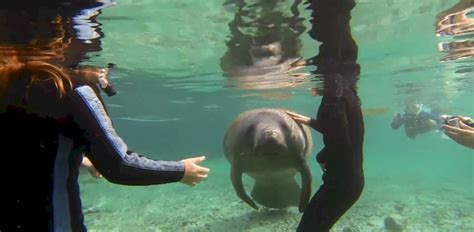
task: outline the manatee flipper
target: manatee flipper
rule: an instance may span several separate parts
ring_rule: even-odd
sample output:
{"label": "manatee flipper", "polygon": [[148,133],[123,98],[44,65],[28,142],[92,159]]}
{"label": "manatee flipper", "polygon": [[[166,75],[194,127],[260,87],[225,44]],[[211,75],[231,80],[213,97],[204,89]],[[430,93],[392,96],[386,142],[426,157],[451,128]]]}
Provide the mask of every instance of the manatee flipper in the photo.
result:
{"label": "manatee flipper", "polygon": [[283,177],[274,178],[268,179],[260,179],[256,181],[251,193],[252,198],[257,202],[262,205],[269,208],[286,208],[292,206],[298,206],[298,201],[299,203],[301,189],[293,176],[285,176]]}
{"label": "manatee flipper", "polygon": [[247,194],[243,185],[242,178],[242,170],[237,166],[239,165],[232,165],[231,170],[231,181],[235,191],[238,197],[249,205],[253,208],[257,210],[260,208],[256,205],[256,204]]}
{"label": "manatee flipper", "polygon": [[302,162],[298,169],[300,173],[301,177],[302,188],[301,193],[299,205],[299,213],[303,213],[309,201],[311,194],[311,188],[312,178],[311,174],[310,169],[306,162]]}

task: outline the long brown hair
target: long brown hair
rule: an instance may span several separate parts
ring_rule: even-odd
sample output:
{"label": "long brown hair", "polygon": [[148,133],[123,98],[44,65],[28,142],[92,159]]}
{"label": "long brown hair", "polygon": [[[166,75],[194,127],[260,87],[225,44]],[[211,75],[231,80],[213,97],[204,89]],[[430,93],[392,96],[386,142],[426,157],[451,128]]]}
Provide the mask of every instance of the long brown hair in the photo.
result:
{"label": "long brown hair", "polygon": [[7,90],[12,81],[23,79],[29,80],[28,86],[39,84],[45,82],[53,82],[56,89],[60,98],[66,94],[66,92],[72,90],[72,81],[69,75],[59,67],[43,61],[29,61],[25,63],[20,62],[17,57],[11,54],[8,55],[0,54],[1,59],[0,64],[0,99],[4,99]]}

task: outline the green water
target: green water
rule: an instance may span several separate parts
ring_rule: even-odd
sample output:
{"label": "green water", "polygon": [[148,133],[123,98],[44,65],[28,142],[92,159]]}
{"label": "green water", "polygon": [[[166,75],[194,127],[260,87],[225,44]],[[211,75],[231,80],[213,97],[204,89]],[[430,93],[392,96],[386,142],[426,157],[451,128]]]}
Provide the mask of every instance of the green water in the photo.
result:
{"label": "green water", "polygon": [[[119,135],[125,140],[131,150],[154,159],[177,160],[200,154],[208,156],[203,165],[211,168],[209,178],[202,184],[192,188],[179,184],[138,187],[117,186],[102,180],[94,180],[85,173],[81,177],[81,193],[86,212],[86,223],[90,231],[294,231],[301,216],[294,207],[284,211],[255,211],[239,200],[235,194],[229,179],[229,165],[223,156],[222,141],[226,129],[237,114],[248,109],[262,107],[283,107],[314,117],[322,97],[311,96],[309,90],[315,83],[309,83],[293,88],[273,91],[241,90],[230,86],[218,63],[227,49],[225,44],[230,32],[227,24],[233,19],[233,10],[222,6],[223,0],[197,1],[119,0],[115,6],[104,9],[98,20],[105,35],[102,39],[102,51],[88,62],[100,66],[112,62],[119,67],[110,74],[119,94],[105,100]],[[452,6],[458,1],[359,0],[352,12],[352,34],[359,48],[360,80],[357,85],[365,114],[364,170],[366,175],[366,185],[362,196],[334,227],[333,232],[349,228],[353,231],[384,231],[384,217],[394,213],[400,214],[407,222],[406,231],[474,231],[474,150],[458,145],[437,131],[421,135],[413,140],[405,136],[402,130],[391,130],[390,125],[393,114],[402,110],[406,102],[415,101],[439,105],[447,113],[474,116],[474,72],[458,72],[473,65],[472,59],[442,62],[443,53],[438,50],[438,43],[447,40],[434,35],[436,14]],[[309,162],[313,172],[313,194],[321,183],[321,172],[317,167],[314,156],[322,147],[321,135],[313,130],[314,148]],[[318,54],[318,43],[304,33],[299,36],[303,44],[299,54],[305,59]],[[298,7],[308,30],[310,13],[301,3]],[[282,1],[282,6],[291,5]]]}

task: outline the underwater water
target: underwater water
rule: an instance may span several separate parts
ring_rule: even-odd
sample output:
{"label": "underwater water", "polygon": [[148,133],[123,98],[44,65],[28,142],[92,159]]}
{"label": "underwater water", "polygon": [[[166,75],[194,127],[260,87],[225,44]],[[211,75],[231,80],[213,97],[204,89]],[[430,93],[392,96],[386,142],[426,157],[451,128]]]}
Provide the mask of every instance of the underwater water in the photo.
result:
{"label": "underwater water", "polygon": [[[101,51],[94,53],[85,63],[100,66],[113,62],[118,67],[111,71],[111,79],[118,93],[115,97],[103,97],[118,133],[133,151],[154,159],[177,160],[201,154],[208,156],[202,165],[211,168],[209,178],[197,186],[189,187],[178,183],[143,187],[118,186],[103,179],[94,179],[85,171],[80,178],[81,192],[87,228],[91,231],[294,231],[301,217],[295,206],[285,210],[252,209],[237,197],[230,181],[230,166],[223,154],[223,137],[229,125],[241,111],[264,107],[286,108],[315,118],[322,97],[311,91],[322,83],[312,78],[314,67],[308,66],[297,71],[310,73],[310,81],[296,81],[284,88],[267,89],[261,82],[262,88],[246,88],[226,77],[223,63],[228,62],[230,66],[239,62],[226,57],[232,49],[226,42],[239,36],[257,34],[252,24],[241,24],[237,34],[232,32],[236,17],[242,17],[241,21],[251,22],[255,19],[242,13],[236,5],[247,4],[244,8],[249,15],[271,15],[263,20],[275,20],[275,25],[288,18],[299,23],[293,29],[290,22],[285,39],[298,43],[295,53],[306,60],[317,55],[320,43],[309,36],[311,12],[304,1],[275,1],[271,4],[258,5],[260,1],[117,0],[116,5],[103,9],[97,19],[101,32]],[[458,1],[435,0],[427,1],[359,0],[351,12],[351,33],[358,47],[357,63],[361,66],[357,87],[365,122],[364,155],[365,188],[360,198],[336,224],[331,231],[386,231],[384,220],[389,216],[396,215],[407,231],[474,231],[474,150],[461,146],[437,131],[422,134],[413,139],[408,138],[402,130],[390,129],[393,114],[403,111],[406,104],[415,102],[439,107],[444,114],[474,116],[474,58],[470,56],[452,58],[453,50],[440,51],[441,43],[449,44],[472,39],[472,34],[460,36],[436,36],[436,15],[454,6]],[[321,172],[314,157],[323,146],[322,135],[312,129],[314,147],[308,160],[313,176],[312,195],[321,184]],[[252,180],[245,176],[247,191],[251,188]]]}

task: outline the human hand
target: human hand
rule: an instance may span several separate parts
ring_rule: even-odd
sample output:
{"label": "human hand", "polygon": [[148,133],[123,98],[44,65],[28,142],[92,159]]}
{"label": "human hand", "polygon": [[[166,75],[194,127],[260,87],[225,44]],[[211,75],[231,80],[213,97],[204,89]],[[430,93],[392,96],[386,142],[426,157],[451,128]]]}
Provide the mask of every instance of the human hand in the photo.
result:
{"label": "human hand", "polygon": [[459,128],[447,125],[443,125],[444,133],[453,140],[459,144],[474,149],[474,127],[471,127],[467,125],[463,122],[463,118],[462,117],[460,121],[459,119]]}
{"label": "human hand", "polygon": [[391,128],[395,130],[399,128],[403,125],[404,121],[403,122],[403,117],[400,113],[396,113],[393,118],[391,124]]}
{"label": "human hand", "polygon": [[102,89],[107,87],[109,83],[108,78],[109,72],[109,68],[102,68],[91,66],[84,66],[73,70],[75,74],[80,76],[100,85]]}
{"label": "human hand", "polygon": [[99,69],[98,73],[97,71],[97,76],[99,84],[100,84],[101,88],[106,88],[109,84],[108,78],[109,70],[108,68],[103,68],[105,69]]}
{"label": "human hand", "polygon": [[309,125],[310,123],[311,118],[294,112],[290,111],[285,111],[285,113],[286,113],[296,121],[296,122],[301,123],[305,125]]}
{"label": "human hand", "polygon": [[88,170],[93,177],[97,178],[101,178],[102,176],[102,175],[93,165],[88,158],[84,157],[83,157],[81,165]]}
{"label": "human hand", "polygon": [[197,164],[205,160],[206,156],[202,156],[198,157],[191,158],[185,159],[180,161],[185,165],[185,173],[183,177],[180,181],[181,182],[187,185],[194,186],[199,183],[203,180],[208,177],[208,175],[209,169],[198,165]]}

